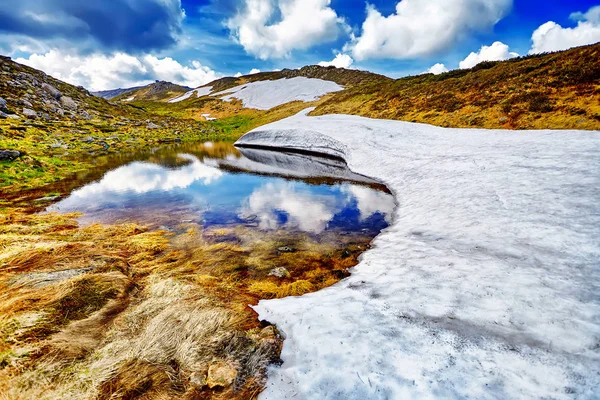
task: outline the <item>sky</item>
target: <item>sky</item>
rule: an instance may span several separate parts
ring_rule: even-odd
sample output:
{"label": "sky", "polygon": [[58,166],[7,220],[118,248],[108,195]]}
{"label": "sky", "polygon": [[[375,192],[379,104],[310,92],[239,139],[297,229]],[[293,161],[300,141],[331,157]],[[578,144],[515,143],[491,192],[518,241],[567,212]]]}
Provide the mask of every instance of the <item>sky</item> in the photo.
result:
{"label": "sky", "polygon": [[502,60],[522,55],[560,50],[600,41],[600,0],[400,0],[188,0],[0,0],[0,54],[10,56],[18,62],[40,69],[61,80],[93,90],[101,90],[142,85],[158,80],[165,80],[192,87],[201,86],[217,78],[315,64],[367,70],[396,78],[428,72],[439,73],[458,68],[469,68],[482,61]]}

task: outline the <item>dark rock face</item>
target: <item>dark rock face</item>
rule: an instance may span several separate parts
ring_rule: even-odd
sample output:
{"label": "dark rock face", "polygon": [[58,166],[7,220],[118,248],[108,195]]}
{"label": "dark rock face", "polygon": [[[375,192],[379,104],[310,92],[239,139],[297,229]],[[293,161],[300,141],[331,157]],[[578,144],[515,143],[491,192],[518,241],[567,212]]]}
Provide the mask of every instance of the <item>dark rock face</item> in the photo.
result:
{"label": "dark rock face", "polygon": [[21,156],[21,154],[19,151],[6,149],[0,149],[0,161],[13,161]]}

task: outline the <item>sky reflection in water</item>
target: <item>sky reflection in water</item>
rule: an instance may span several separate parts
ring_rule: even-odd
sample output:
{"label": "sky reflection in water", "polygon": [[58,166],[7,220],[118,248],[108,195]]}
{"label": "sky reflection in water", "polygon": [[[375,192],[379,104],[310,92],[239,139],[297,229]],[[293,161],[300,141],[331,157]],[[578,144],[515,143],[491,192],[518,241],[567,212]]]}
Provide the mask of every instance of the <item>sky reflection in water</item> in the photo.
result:
{"label": "sky reflection in water", "polygon": [[[394,200],[390,194],[367,185],[336,180],[336,176],[348,177],[349,172],[332,161],[303,156],[252,150],[245,156],[229,144],[208,144],[191,148],[171,150],[149,156],[147,161],[135,161],[107,172],[100,180],[88,184],[72,192],[70,196],[49,207],[48,211],[70,212],[75,211],[84,213],[81,223],[139,222],[153,226],[175,226],[183,222],[194,222],[207,226],[243,223],[253,225],[262,230],[290,229],[319,234],[326,230],[356,231],[360,230],[379,231],[389,224],[394,207]],[[330,176],[321,182],[313,173],[319,176]],[[294,176],[288,177],[269,175],[264,173]],[[310,178],[310,183],[297,177]]]}

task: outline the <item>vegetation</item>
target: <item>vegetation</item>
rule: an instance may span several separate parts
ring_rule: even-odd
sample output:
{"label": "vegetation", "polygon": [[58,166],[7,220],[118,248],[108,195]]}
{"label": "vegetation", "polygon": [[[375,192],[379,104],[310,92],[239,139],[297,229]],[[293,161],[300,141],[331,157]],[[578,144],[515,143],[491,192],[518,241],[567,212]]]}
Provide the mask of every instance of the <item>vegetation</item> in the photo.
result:
{"label": "vegetation", "polygon": [[425,123],[448,127],[502,128],[513,129],[600,129],[600,43],[562,52],[530,56],[499,62],[483,62],[469,70],[457,70],[439,75],[428,74],[384,82],[366,82],[337,93],[316,108],[313,114],[341,113]]}
{"label": "vegetation", "polygon": [[[268,365],[278,360],[282,339],[276,328],[260,324],[248,304],[256,304],[259,299],[299,295],[331,285],[347,275],[347,269],[357,263],[357,258],[370,239],[354,235],[316,238],[308,234],[280,231],[268,235],[244,226],[200,230],[196,224],[182,224],[179,236],[130,224],[112,226],[96,225],[80,228],[72,215],[47,214],[29,215],[13,210],[3,214],[0,226],[0,337],[0,391],[8,398],[197,398],[248,399],[261,390]],[[216,365],[231,372],[232,380],[218,385],[209,370]],[[295,252],[279,251],[281,246],[294,244]],[[279,277],[271,273],[275,267],[286,272]]]}

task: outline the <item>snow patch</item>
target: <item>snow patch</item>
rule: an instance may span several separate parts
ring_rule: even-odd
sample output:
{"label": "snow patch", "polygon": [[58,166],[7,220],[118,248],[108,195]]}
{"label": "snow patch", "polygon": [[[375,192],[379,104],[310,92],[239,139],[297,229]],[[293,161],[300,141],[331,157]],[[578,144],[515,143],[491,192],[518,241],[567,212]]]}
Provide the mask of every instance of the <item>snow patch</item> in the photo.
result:
{"label": "snow patch", "polygon": [[209,95],[212,90],[212,87],[200,87],[189,91],[182,95],[176,98],[172,99],[167,102],[172,103],[180,102],[189,98],[195,93],[196,93],[197,97],[201,97],[204,96]]}
{"label": "snow patch", "polygon": [[342,156],[354,172],[382,180],[395,193],[398,204],[392,225],[374,240],[374,247],[363,254],[351,277],[325,290],[299,297],[262,301],[255,307],[260,317],[274,323],[286,334],[281,367],[272,367],[263,399],[303,398],[384,399],[425,398],[595,398],[600,392],[600,246],[600,132],[573,131],[517,131],[446,129],[426,125],[339,115],[308,117],[305,113],[258,128],[242,137],[237,144],[292,148]]}
{"label": "snow patch", "polygon": [[225,101],[230,101],[234,98],[241,100],[244,107],[262,110],[267,110],[283,104],[295,101],[301,101],[308,102],[316,100],[326,94],[343,90],[343,87],[333,82],[324,80],[301,77],[289,78],[267,81],[259,81],[245,84],[213,94],[215,96],[219,96],[226,95],[220,98]]}

